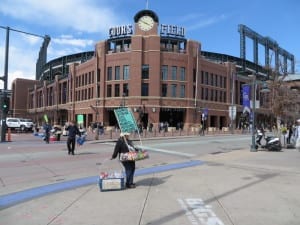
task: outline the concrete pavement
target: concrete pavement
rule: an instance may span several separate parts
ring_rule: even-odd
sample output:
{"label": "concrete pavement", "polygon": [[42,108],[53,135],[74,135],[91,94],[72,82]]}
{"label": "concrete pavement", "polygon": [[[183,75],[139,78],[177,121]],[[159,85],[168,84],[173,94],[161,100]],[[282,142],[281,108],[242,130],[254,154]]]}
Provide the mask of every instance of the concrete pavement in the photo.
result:
{"label": "concrete pavement", "polygon": [[[25,224],[38,225],[77,225],[120,224],[141,225],[179,224],[240,225],[300,225],[300,197],[299,193],[300,181],[300,152],[293,149],[285,149],[281,152],[268,152],[264,151],[250,152],[248,148],[225,153],[207,155],[173,165],[166,165],[165,167],[145,168],[137,170],[135,180],[138,188],[116,191],[100,192],[95,177],[91,177],[92,183],[63,191],[53,192],[7,207],[3,207],[0,213],[0,225],[8,224],[21,225]],[[0,204],[4,201],[4,194],[0,198]],[[142,165],[143,161],[138,161],[137,165]]]}

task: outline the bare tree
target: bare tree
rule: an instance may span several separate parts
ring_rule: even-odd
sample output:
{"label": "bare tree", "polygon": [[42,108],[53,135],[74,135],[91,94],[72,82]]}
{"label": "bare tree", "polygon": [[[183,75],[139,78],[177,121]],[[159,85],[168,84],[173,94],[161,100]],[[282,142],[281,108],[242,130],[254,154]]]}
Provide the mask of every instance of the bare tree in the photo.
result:
{"label": "bare tree", "polygon": [[267,81],[269,90],[268,96],[269,108],[276,119],[277,128],[279,128],[282,123],[293,122],[289,120],[294,120],[296,116],[299,112],[299,91],[295,91],[292,87],[291,83],[288,82],[284,79],[287,77],[287,73],[283,73],[277,72],[271,68],[267,68],[269,80]]}

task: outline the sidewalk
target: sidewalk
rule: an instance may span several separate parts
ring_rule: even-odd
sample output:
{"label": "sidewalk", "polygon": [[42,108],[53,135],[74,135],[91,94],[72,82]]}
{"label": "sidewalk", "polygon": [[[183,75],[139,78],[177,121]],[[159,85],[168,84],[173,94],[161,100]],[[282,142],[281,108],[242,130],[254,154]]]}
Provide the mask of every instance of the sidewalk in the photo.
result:
{"label": "sidewalk", "polygon": [[170,170],[159,170],[155,168],[138,170],[136,178],[137,188],[118,191],[101,192],[96,184],[47,195],[4,209],[0,211],[0,225],[8,224],[21,225],[26,224],[37,225],[99,225],[121,224],[136,225],[140,224],[147,225],[201,224],[230,225],[300,225],[300,197],[299,193],[300,181],[300,153],[293,149],[286,149],[282,152],[267,152],[263,151],[251,152],[247,150],[234,151],[227,153],[216,154],[194,159],[198,164],[182,168],[176,167]]}

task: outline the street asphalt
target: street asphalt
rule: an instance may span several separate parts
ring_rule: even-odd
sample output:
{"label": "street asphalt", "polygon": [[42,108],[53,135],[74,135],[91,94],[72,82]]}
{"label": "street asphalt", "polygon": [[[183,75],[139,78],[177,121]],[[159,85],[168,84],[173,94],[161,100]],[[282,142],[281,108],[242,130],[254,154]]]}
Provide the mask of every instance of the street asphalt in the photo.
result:
{"label": "street asphalt", "polygon": [[[0,195],[0,225],[131,225],[250,225],[300,225],[300,153],[294,149],[284,149],[280,152],[257,151],[253,152],[245,149],[223,153],[207,155],[177,163],[147,168],[138,169],[135,176],[136,188],[112,191],[100,189],[98,176],[85,177],[69,181],[35,187],[16,192],[12,190],[8,193]],[[137,164],[144,162],[140,160]]]}

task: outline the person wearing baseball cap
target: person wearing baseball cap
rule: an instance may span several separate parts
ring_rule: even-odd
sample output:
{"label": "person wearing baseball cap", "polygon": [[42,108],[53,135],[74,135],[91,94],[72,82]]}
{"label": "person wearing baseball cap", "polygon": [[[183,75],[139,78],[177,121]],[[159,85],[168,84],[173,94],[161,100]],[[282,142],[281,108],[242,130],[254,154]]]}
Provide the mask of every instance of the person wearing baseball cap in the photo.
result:
{"label": "person wearing baseball cap", "polygon": [[[119,158],[121,153],[126,153],[130,151],[130,150],[134,150],[135,148],[132,141],[129,139],[130,133],[126,132],[122,132],[115,146],[114,151],[112,155],[111,159],[115,159],[119,154]],[[122,163],[125,169],[126,179],[126,187],[129,188],[135,188],[136,186],[134,182],[133,184],[135,169],[135,161],[122,161]]]}

